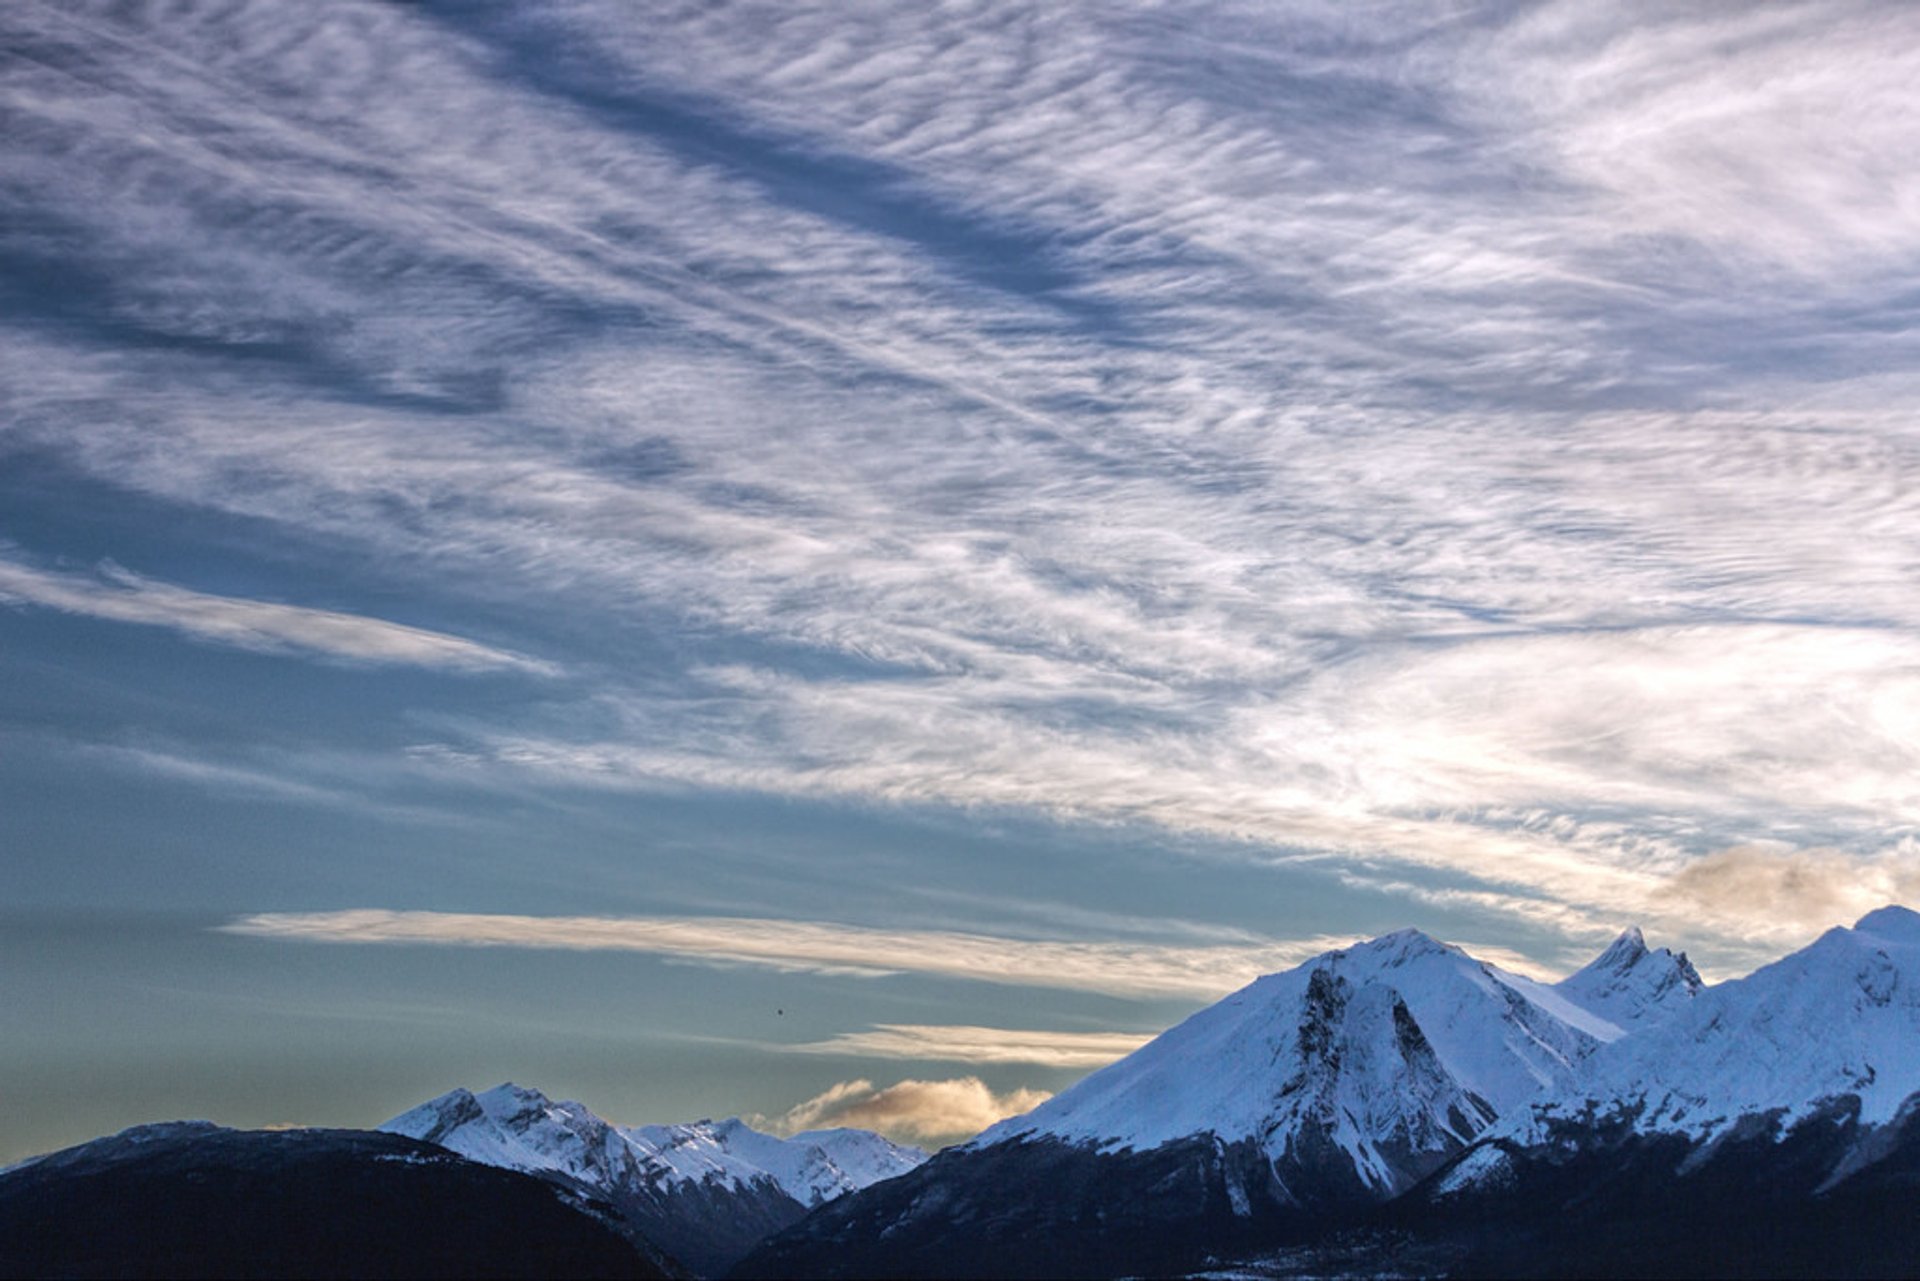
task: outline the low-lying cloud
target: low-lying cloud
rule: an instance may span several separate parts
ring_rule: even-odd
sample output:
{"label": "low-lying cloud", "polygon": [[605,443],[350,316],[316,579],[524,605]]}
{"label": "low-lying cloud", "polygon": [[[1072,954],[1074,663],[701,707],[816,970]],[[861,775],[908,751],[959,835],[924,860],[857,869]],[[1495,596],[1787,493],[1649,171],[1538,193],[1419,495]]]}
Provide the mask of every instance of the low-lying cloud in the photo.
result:
{"label": "low-lying cloud", "polygon": [[1023,1087],[997,1094],[977,1076],[940,1080],[905,1080],[881,1089],[865,1078],[842,1082],[775,1118],[756,1118],[756,1122],[776,1133],[788,1135],[807,1130],[847,1126],[870,1129],[907,1143],[937,1145],[961,1141],[1002,1120],[1028,1111],[1053,1097],[1047,1092]]}
{"label": "low-lying cloud", "polygon": [[1692,862],[1673,876],[1668,889],[1684,903],[1680,914],[1730,921],[1770,921],[1770,935],[1783,943],[1796,944],[1820,930],[1851,921],[1886,904],[1920,904],[1920,851],[1907,845],[1867,857],[1827,848],[1794,848],[1780,845],[1752,844],[1720,850]]}

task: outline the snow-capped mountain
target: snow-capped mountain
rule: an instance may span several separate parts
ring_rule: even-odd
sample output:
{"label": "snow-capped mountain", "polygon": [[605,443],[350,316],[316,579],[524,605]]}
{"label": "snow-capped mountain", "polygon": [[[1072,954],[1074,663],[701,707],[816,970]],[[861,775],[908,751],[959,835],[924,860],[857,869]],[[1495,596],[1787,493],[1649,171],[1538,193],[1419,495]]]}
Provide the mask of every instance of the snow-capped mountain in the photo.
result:
{"label": "snow-capped mountain", "polygon": [[1249,1141],[1279,1171],[1283,1200],[1323,1200],[1327,1192],[1389,1195],[1408,1186],[1510,1109],[1551,1087],[1572,1086],[1582,1061],[1621,1031],[1554,988],[1497,969],[1415,930],[1406,930],[1317,958],[1294,970],[1261,978],[1027,1114],[987,1130],[971,1147],[1048,1138],[1105,1152],[1144,1151],[1202,1134],[1228,1145]]}
{"label": "snow-capped mountain", "polygon": [[740,1188],[768,1176],[789,1196],[809,1208],[913,1169],[927,1158],[924,1151],[895,1144],[872,1132],[849,1128],[806,1131],[784,1139],[754,1130],[736,1117],[725,1120],[635,1127],[619,1131],[632,1146],[683,1179],[719,1181]]}
{"label": "snow-capped mountain", "polygon": [[1627,1117],[1640,1132],[1678,1133],[1699,1142],[1725,1132],[1745,1118],[1769,1113],[1787,1128],[1842,1099],[1857,1099],[1856,1121],[1865,1126],[1885,1125],[1920,1088],[1920,915],[1899,906],[1873,911],[1850,928],[1835,927],[1806,948],[1747,976],[1703,990],[1672,1018],[1596,1053],[1581,1079],[1503,1126],[1517,1142],[1541,1136],[1552,1121],[1570,1116]]}
{"label": "snow-capped mountain", "polygon": [[718,1274],[762,1237],[797,1221],[808,1209],[915,1168],[927,1155],[863,1130],[820,1130],[784,1139],[754,1131],[737,1119],[627,1128],[613,1126],[577,1102],[551,1100],[542,1093],[508,1083],[478,1094],[459,1088],[387,1121],[380,1129],[432,1142],[482,1164],[569,1179],[607,1196],[640,1231],[701,1275]]}
{"label": "snow-capped mountain", "polygon": [[1410,930],[1334,952],[1250,985],[1024,1116],[1007,1121],[907,1176],[824,1207],[746,1258],[737,1275],[1113,1275],[1234,1265],[1257,1275],[1684,1273],[1909,1270],[1920,1241],[1912,1190],[1920,1185],[1920,914],[1888,907],[1742,980],[1706,987],[1687,959],[1628,930],[1583,970],[1551,986],[1508,973]]}
{"label": "snow-capped mountain", "polygon": [[1401,1194],[1463,1151],[1492,1124],[1541,1096],[1574,1090],[1596,1053],[1681,1009],[1699,983],[1682,957],[1651,951],[1630,931],[1589,968],[1555,986],[1503,971],[1417,931],[1407,930],[1317,957],[1294,970],[1261,978],[1023,1116],[1010,1119],[900,1179],[825,1207],[745,1262],[746,1275],[779,1275],[831,1267],[850,1275],[945,1274],[1005,1270],[1011,1249],[1021,1272],[1076,1275],[1178,1266],[1201,1240],[1212,1250],[1358,1212]]}
{"label": "snow-capped mountain", "polygon": [[[207,1206],[267,1196],[289,1160],[300,1166],[299,1211],[361,1199],[396,1165],[423,1171],[391,1198],[517,1198],[530,1215],[570,1207],[640,1250],[621,1263],[742,1276],[1105,1276],[1196,1270],[1254,1275],[1906,1275],[1920,1248],[1920,913],[1886,907],[1743,979],[1705,988],[1687,959],[1627,931],[1586,968],[1554,985],[1508,973],[1415,931],[1401,931],[1260,979],[1034,1110],[930,1159],[859,1130],[820,1131],[779,1140],[735,1120],[621,1129],[575,1104],[507,1084],[478,1095],[459,1089],[390,1121],[382,1133],[319,1131],[244,1136],[201,1121],[142,1128],[0,1171],[0,1274],[18,1258],[75,1258],[98,1242],[150,1254],[149,1239],[114,1219],[128,1203],[178,1205],[178,1247],[199,1258],[223,1239]],[[520,1218],[464,1208],[471,1231],[437,1251],[479,1250],[487,1233]],[[382,1251],[417,1246],[403,1215],[379,1227]],[[582,1251],[604,1250],[570,1218],[548,1227]],[[253,1218],[286,1236],[286,1210],[261,1201]]]}
{"label": "snow-capped mountain", "polygon": [[1469,1275],[1544,1274],[1572,1259],[1589,1275],[1892,1275],[1909,1273],[1920,1254],[1920,1218],[1912,1212],[1920,1175],[1920,913],[1889,906],[1751,975],[1672,1000],[1677,1010],[1594,1053],[1580,1079],[1512,1113],[1389,1213],[1397,1232],[1446,1253],[1445,1270]]}

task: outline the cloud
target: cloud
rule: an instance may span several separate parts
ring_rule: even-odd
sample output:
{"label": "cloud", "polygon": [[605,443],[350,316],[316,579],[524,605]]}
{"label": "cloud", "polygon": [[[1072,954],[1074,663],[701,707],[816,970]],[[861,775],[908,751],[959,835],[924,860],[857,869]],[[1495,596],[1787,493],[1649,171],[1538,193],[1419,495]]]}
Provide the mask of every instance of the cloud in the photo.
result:
{"label": "cloud", "polygon": [[[1751,624],[1480,636],[1379,648],[1292,681],[1281,696],[1250,695],[1203,727],[1133,717],[1118,728],[1029,717],[1015,701],[1025,679],[970,672],[911,681],[801,680],[762,671],[708,671],[708,679],[754,705],[762,732],[753,739],[681,740],[680,748],[504,739],[492,745],[497,763],[556,779],[616,787],[672,784],[1039,810],[1070,820],[1133,820],[1297,850],[1346,850],[1381,863],[1471,876],[1452,901],[1526,919],[1590,941],[1633,919],[1656,925],[1670,917],[1669,877],[1690,860],[1703,832],[1770,834],[1770,827],[1850,831],[1873,846],[1920,819],[1920,644],[1893,628]],[[1772,917],[1724,913],[1705,927],[1730,937],[1770,929]]]}
{"label": "cloud", "polygon": [[[486,782],[755,791],[881,804],[1004,807],[1086,826],[1128,823],[1243,840],[1248,858],[1368,867],[1348,887],[1483,913],[1576,940],[1671,910],[1673,877],[1723,848],[1784,840],[1871,868],[1881,848],[1919,832],[1920,487],[1912,298],[1920,262],[1910,147],[1920,74],[1884,7],[1846,2],[1722,7],[1219,5],[1052,4],[1036,8],[689,6],[636,25],[630,8],[588,0],[517,13],[243,1],[201,21],[23,4],[0,18],[35,56],[5,71],[6,252],[61,286],[7,310],[0,442],[164,506],[233,516],[376,570],[385,585],[511,612],[555,647],[594,656],[643,627],[683,664],[596,663],[590,703],[491,710],[421,746]],[[531,659],[369,620],[15,568],[15,589],[232,643],[371,661],[530,669]],[[1702,920],[1723,945],[1774,936],[1766,898],[1728,894]]]}
{"label": "cloud", "polygon": [[1538,5],[1482,44],[1483,63],[1462,77],[1467,92],[1491,109],[1505,110],[1558,168],[1607,195],[1619,234],[1675,234],[1723,248],[1755,263],[1802,272],[1817,287],[1833,288],[1835,274],[1903,255],[1920,235],[1920,184],[1897,161],[1914,112],[1912,85],[1920,63],[1896,15],[1869,4],[1830,3],[1681,11],[1640,4],[1601,10],[1566,2]]}
{"label": "cloud", "polygon": [[851,1127],[871,1129],[904,1142],[937,1144],[961,1141],[1006,1118],[1027,1112],[1053,1097],[1047,1092],[1022,1087],[998,1095],[976,1076],[934,1081],[907,1079],[881,1089],[865,1078],[842,1082],[776,1118],[756,1117],[754,1122],[784,1136],[812,1129]]}
{"label": "cloud", "polygon": [[98,619],[168,628],[201,641],[265,653],[298,654],[369,665],[406,665],[468,671],[512,669],[546,675],[556,671],[551,665],[454,636],[364,616],[199,592],[147,578],[105,563],[96,577],[55,573],[0,558],[0,602],[44,608]]}
{"label": "cloud", "polygon": [[361,909],[329,912],[252,914],[216,927],[223,932],[294,941],[365,944],[394,943],[632,951],[686,960],[863,977],[908,973],[1010,985],[1090,991],[1118,996],[1216,998],[1266,973],[1351,941],[1326,937],[1251,945],[1179,947],[1139,943],[1036,941],[951,932],[885,930],[815,922],[719,917],[545,917]]}
{"label": "cloud", "polygon": [[841,1033],[827,1040],[784,1047],[794,1052],[855,1057],[927,1060],[969,1063],[1024,1063],[1053,1068],[1098,1068],[1129,1054],[1152,1038],[1146,1035],[1116,1032],[1069,1032],[1009,1029],[973,1026],[880,1024],[864,1032]]}
{"label": "cloud", "polygon": [[1909,845],[1866,858],[1833,849],[1791,847],[1779,845],[1747,845],[1720,850],[1692,862],[1671,877],[1669,890],[1684,902],[1678,911],[1695,916],[1742,922],[1761,920],[1773,923],[1768,936],[1796,945],[1810,936],[1836,924],[1847,923],[1887,903],[1920,903],[1920,851]]}

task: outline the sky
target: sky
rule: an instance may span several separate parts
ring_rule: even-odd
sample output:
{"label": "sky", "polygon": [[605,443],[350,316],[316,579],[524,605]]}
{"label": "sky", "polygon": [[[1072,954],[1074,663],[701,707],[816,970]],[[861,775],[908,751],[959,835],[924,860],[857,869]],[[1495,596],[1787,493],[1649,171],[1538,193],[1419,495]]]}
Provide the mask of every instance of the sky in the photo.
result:
{"label": "sky", "polygon": [[1412,925],[1530,974],[1567,973],[1631,923],[1725,979],[1888,901],[1920,902],[1920,16],[1882,3],[1309,3],[1119,0],[462,4],[13,1],[0,27],[0,1161],[159,1118],[368,1126],[447,1089],[516,1080],[630,1124],[743,1114],[779,1131],[844,1121],[937,1145],[1029,1105],[1251,978],[1353,940]]}

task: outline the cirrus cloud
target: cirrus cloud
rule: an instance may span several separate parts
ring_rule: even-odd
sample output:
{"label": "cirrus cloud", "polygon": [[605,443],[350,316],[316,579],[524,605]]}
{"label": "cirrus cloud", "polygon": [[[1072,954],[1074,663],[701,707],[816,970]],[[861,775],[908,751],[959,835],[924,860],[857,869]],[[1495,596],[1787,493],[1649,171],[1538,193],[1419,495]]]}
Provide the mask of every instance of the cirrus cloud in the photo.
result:
{"label": "cirrus cloud", "polygon": [[426,944],[649,953],[683,960],[870,978],[907,973],[1010,985],[1099,992],[1124,997],[1176,996],[1214,998],[1265,974],[1352,940],[1330,936],[1242,945],[1176,946],[1145,943],[1042,941],[945,931],[888,930],[819,922],[723,917],[570,917],[357,909],[340,911],[250,914],[216,927],[221,932],[288,941],[345,944]]}
{"label": "cirrus cloud", "polygon": [[[1715,850],[1782,840],[1866,866],[1920,827],[1915,790],[1920,484],[1912,297],[1920,262],[1910,148],[1920,74],[1885,7],[1843,0],[1742,7],[1123,4],[684,7],[648,17],[596,0],[512,10],[238,2],[157,21],[140,8],[22,3],[0,15],[22,57],[0,69],[8,262],[60,285],[6,309],[0,441],[160,504],[242,518],[457,602],[484,601],[599,657],[639,629],[669,637],[667,671],[601,660],[588,702],[485,710],[419,751],[563,784],[757,791],[904,805],[1007,806],[1083,826],[1132,823],[1243,840],[1253,860],[1343,862],[1354,893],[1401,893],[1583,938],[1668,910],[1672,878]],[[466,670],[545,670],[537,659],[376,620],[13,566],[13,598],[250,648]],[[1729,892],[1708,920],[1725,945],[1782,938],[1763,899]]]}
{"label": "cirrus cloud", "polygon": [[929,1060],[970,1063],[1023,1063],[1052,1068],[1093,1068],[1103,1066],[1131,1053],[1151,1039],[1150,1035],[1120,1032],[1068,1032],[953,1025],[879,1024],[865,1031],[842,1033],[823,1041],[781,1047],[793,1052],[854,1057]]}
{"label": "cirrus cloud", "polygon": [[259,652],[303,655],[366,665],[405,665],[464,671],[511,670],[551,676],[558,670],[550,664],[447,634],[355,614],[201,592],[146,577],[106,562],[95,576],[57,573],[0,557],[0,602],[48,609],[110,621],[164,627],[200,641]]}

